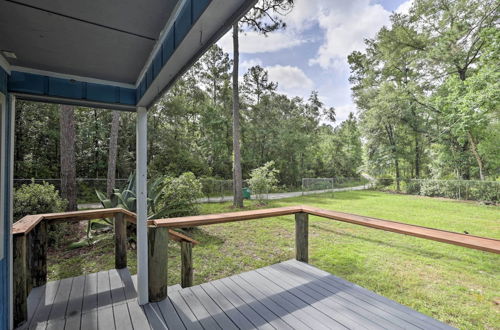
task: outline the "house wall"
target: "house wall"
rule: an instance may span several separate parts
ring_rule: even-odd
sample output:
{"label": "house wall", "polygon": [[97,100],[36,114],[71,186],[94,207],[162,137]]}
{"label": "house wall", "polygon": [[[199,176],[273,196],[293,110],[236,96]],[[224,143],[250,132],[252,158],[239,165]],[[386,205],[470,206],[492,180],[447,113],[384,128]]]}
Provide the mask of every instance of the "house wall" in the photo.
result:
{"label": "house wall", "polygon": [[12,145],[11,141],[13,137],[13,109],[10,109],[10,100],[7,91],[7,74],[0,66],[0,92],[5,100],[4,106],[2,109],[1,119],[0,123],[2,128],[0,133],[1,141],[0,151],[1,155],[0,170],[1,175],[0,180],[0,204],[1,216],[0,226],[2,226],[2,230],[0,230],[2,248],[0,250],[0,329],[8,329],[10,322],[11,301],[12,295],[10,294],[11,288],[11,275],[10,271],[11,263],[11,225],[12,221],[11,217],[12,211]]}

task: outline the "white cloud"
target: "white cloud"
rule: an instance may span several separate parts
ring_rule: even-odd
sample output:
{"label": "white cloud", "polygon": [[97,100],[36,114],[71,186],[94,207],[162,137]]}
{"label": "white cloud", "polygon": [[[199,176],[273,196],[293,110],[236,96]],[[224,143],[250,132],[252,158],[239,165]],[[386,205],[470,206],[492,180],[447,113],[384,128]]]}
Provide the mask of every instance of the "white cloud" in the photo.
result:
{"label": "white cloud", "polygon": [[413,0],[409,0],[398,6],[398,7],[395,11],[395,13],[406,14],[408,14],[410,9],[413,4],[414,1]]}
{"label": "white cloud", "polygon": [[259,65],[259,66],[263,66],[263,61],[258,58],[253,58],[248,60],[242,61],[239,65],[239,69],[240,75],[242,75],[247,72],[249,68]]}
{"label": "white cloud", "polygon": [[[290,34],[286,31],[278,31],[269,34],[266,36],[254,32],[240,33],[239,40],[240,53],[254,54],[259,53],[272,52],[297,46],[306,42],[306,40]],[[223,48],[224,52],[232,53],[233,47],[232,32],[230,31],[218,41],[218,45]]]}
{"label": "white cloud", "polygon": [[317,64],[324,68],[334,68],[343,70],[347,70],[347,57],[353,50],[364,50],[364,39],[374,37],[377,32],[381,27],[390,23],[389,17],[390,13],[379,4],[374,4],[367,0],[357,0],[349,1],[337,0],[333,1],[322,2],[317,19],[320,27],[325,32],[323,45],[321,45],[315,58],[311,59],[309,63],[312,65]]}
{"label": "white cloud", "polygon": [[350,112],[352,112],[355,114],[357,113],[357,109],[355,105],[351,103],[347,104],[345,104],[340,106],[336,106],[335,108],[336,114],[336,122],[339,123],[347,119],[348,117]]}
{"label": "white cloud", "polygon": [[299,96],[306,97],[314,87],[314,83],[300,68],[293,66],[289,66],[276,65],[264,68],[268,71],[269,80],[271,81],[278,82],[278,87],[279,91],[292,96]]}

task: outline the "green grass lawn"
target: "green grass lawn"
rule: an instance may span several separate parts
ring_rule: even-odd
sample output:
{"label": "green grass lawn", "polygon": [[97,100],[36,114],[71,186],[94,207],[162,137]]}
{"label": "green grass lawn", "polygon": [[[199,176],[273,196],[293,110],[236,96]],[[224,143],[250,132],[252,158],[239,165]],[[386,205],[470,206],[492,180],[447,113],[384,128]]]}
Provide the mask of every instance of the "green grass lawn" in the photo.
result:
{"label": "green grass lawn", "polygon": [[[463,329],[500,329],[500,306],[494,303],[500,301],[500,256],[493,254],[441,243],[310,216],[310,264],[357,284],[442,321]],[[356,191],[331,194],[315,195],[271,201],[267,207],[272,207],[302,204],[453,231],[500,239],[500,211],[498,207],[423,197],[400,195],[371,191]],[[188,234],[202,243],[193,249],[195,276],[195,283],[201,283],[294,258],[294,226],[293,215],[265,219],[199,227]],[[49,279],[56,279],[113,268],[114,259],[112,234],[107,234],[93,246],[62,252],[53,252],[49,257]],[[180,283],[180,247],[174,242],[170,242],[169,284]],[[203,204],[201,213],[215,213],[232,211],[230,204]],[[136,272],[135,251],[129,251],[129,264],[132,272]],[[249,208],[256,206],[253,202],[246,201]]]}

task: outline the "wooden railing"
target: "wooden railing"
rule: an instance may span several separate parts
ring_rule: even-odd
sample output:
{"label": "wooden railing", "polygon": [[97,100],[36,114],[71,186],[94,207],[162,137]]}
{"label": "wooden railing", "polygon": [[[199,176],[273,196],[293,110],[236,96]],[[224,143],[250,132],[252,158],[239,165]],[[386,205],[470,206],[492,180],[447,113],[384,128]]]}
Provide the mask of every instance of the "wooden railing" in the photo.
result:
{"label": "wooden railing", "polygon": [[[159,232],[174,228],[190,227],[266,218],[295,214],[295,245],[296,259],[308,263],[308,216],[312,215],[386,231],[398,233],[484,251],[500,254],[500,240],[452,232],[391,221],[305,206],[292,206],[286,207],[205,215],[175,218],[159,219],[150,221],[150,232]],[[149,283],[150,301],[162,301],[167,295],[167,268],[166,263],[160,262],[166,258],[167,252],[163,249],[154,249],[162,252],[149,254],[149,274],[155,274],[155,279]],[[150,246],[161,247],[166,247],[168,242],[158,237],[167,237],[163,235],[156,235],[154,239],[150,236]],[[162,265],[161,269],[155,268],[157,264]],[[191,260],[186,260],[186,264],[191,264]]]}
{"label": "wooden railing", "polygon": [[[119,208],[81,211],[33,215],[26,216],[13,224],[13,257],[14,323],[16,327],[27,319],[27,298],[32,288],[44,285],[47,280],[47,226],[49,222],[62,222],[90,220],[104,218],[114,218],[115,256],[115,269],[127,268],[127,222],[136,223],[135,213]],[[198,244],[198,242],[174,230],[168,230],[168,235],[171,239],[181,243],[181,255],[191,255],[192,245]],[[181,266],[184,271],[182,275],[185,287],[192,285],[193,277],[191,264]]]}
{"label": "wooden railing", "polygon": [[[275,208],[175,218],[148,220],[148,251],[149,297],[152,302],[164,300],[167,296],[168,274],[168,240],[172,239],[181,243],[181,287],[191,286],[193,282],[192,245],[198,244],[192,239],[171,229],[182,228],[274,217],[295,214],[295,245],[296,259],[308,263],[308,216],[312,215],[363,226],[437,241],[479,250],[500,254],[500,240],[470,235],[368,217],[305,206]],[[14,242],[14,300],[15,325],[20,324],[27,316],[27,296],[32,287],[45,284],[47,275],[47,221],[78,221],[113,217],[115,225],[115,268],[122,268],[127,266],[126,254],[127,242],[126,221],[135,222],[135,214],[122,209],[95,210],[28,216],[13,224]]]}

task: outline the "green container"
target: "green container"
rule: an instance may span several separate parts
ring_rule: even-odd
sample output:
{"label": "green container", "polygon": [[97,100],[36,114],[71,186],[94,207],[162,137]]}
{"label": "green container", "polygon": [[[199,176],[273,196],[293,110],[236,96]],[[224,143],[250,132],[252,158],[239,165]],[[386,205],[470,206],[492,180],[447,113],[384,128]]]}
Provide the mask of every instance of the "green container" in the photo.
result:
{"label": "green container", "polygon": [[246,199],[250,199],[251,197],[251,192],[249,188],[243,188],[242,190],[243,198]]}

